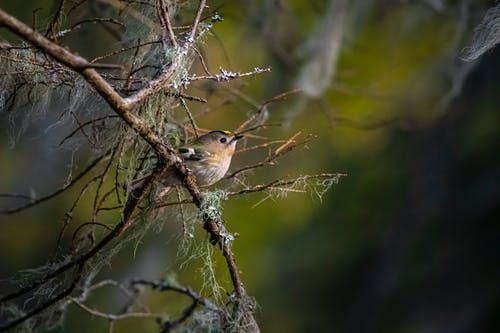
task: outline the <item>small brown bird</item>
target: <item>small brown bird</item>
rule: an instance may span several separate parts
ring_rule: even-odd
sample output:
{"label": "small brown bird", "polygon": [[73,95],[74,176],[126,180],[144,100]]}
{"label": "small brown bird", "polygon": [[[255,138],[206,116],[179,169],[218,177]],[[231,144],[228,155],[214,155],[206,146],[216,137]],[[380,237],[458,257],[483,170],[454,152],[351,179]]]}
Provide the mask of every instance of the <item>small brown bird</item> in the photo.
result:
{"label": "small brown bird", "polygon": [[[237,141],[244,136],[240,135],[233,135],[230,131],[214,130],[196,139],[193,143],[187,146],[179,148],[179,153],[188,168],[192,171],[196,178],[198,185],[203,187],[211,185],[222,179],[230,167],[232,157],[235,151]],[[167,170],[166,174],[162,177],[162,182],[166,185],[176,185],[181,184],[181,180],[171,170]]]}
{"label": "small brown bird", "polygon": [[[215,130],[199,137],[190,144],[184,147],[178,149],[179,154],[187,166],[195,175],[198,186],[203,187],[212,185],[223,178],[230,166],[237,142],[243,136],[233,134],[229,131],[221,130]],[[167,187],[158,195],[161,197],[167,194],[171,186],[182,184],[182,180],[178,174],[173,169],[169,169],[160,177],[160,181]],[[132,188],[136,188],[146,177],[142,177],[132,182]]]}

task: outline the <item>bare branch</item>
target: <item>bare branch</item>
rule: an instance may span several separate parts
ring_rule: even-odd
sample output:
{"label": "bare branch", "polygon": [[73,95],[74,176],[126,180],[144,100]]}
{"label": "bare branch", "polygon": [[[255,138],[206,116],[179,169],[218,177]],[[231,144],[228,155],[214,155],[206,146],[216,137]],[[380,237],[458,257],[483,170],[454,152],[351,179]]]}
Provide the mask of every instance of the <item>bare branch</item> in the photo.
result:
{"label": "bare branch", "polygon": [[164,165],[159,164],[157,168],[146,178],[142,185],[138,187],[129,195],[128,200],[124,208],[121,221],[115,226],[113,230],[109,233],[98,243],[86,253],[71,261],[62,265],[58,268],[47,274],[41,279],[10,294],[4,296],[0,298],[0,304],[23,295],[46,283],[55,277],[63,273],[76,266],[83,266],[91,258],[104,248],[109,243],[129,228],[133,221],[133,213],[146,193],[149,187],[160,175],[164,170]]}
{"label": "bare branch", "polygon": [[222,311],[212,303],[208,300],[202,297],[195,292],[190,288],[177,286],[164,280],[152,281],[141,279],[137,280],[132,280],[130,283],[132,286],[143,285],[151,287],[153,290],[157,290],[161,292],[166,291],[173,291],[187,296],[191,298],[193,302],[189,306],[185,308],[181,316],[174,320],[170,320],[162,323],[162,328],[161,332],[164,333],[169,332],[179,325],[185,321],[191,316],[198,305],[201,305],[213,311],[217,312],[222,313]]}
{"label": "bare branch", "polygon": [[187,105],[184,99],[181,96],[180,100],[182,105],[186,111],[187,115],[196,138],[200,137],[199,136],[196,124],[194,118]]}
{"label": "bare branch", "polygon": [[[124,93],[135,93],[127,97],[122,96],[106,79],[115,80],[126,80],[126,82],[141,82],[131,75],[150,64],[144,64],[142,68],[130,70],[130,76],[124,79],[114,75],[99,74],[95,68],[106,66],[89,61],[73,53],[35,31],[0,9],[0,24],[4,26],[43,52],[44,57],[52,57],[64,71],[70,69],[82,76],[100,96],[104,99],[120,118],[144,140],[158,156],[157,166],[141,185],[130,192],[124,205],[120,221],[94,245],[89,250],[54,269],[41,278],[0,299],[2,303],[19,297],[33,291],[63,274],[73,276],[71,286],[59,293],[54,297],[43,301],[39,307],[26,315],[16,318],[4,325],[1,329],[8,329],[17,325],[59,301],[69,296],[79,279],[82,271],[87,262],[128,229],[134,222],[139,205],[146,195],[151,185],[169,167],[175,167],[182,176],[184,185],[191,195],[193,203],[203,211],[204,199],[194,177],[170,145],[166,144],[163,139],[147,121],[141,118],[134,110],[142,105],[151,96],[173,85],[179,71],[184,68],[185,57],[192,55],[192,49],[206,1],[201,0],[186,43],[182,47],[178,55],[174,55],[171,63],[157,65],[161,70],[154,79],[148,79],[147,84],[137,91],[135,86],[125,86]],[[211,243],[220,245],[228,268],[235,294],[242,302],[246,302],[246,293],[231,248],[231,244],[224,230],[223,223],[220,217],[203,214],[204,228],[210,233]],[[220,82],[270,71],[270,69],[255,68],[251,73],[234,73],[221,69],[221,74],[188,78],[188,81],[208,79]],[[100,194],[101,186],[110,169],[112,158],[97,179],[98,183],[94,200],[94,218],[91,224],[95,225],[96,215],[110,191],[102,196]],[[164,30],[170,37],[175,46],[176,40],[168,16],[168,10],[163,1],[159,0],[158,4],[159,14]],[[287,142],[273,152],[277,157],[289,150],[294,143]],[[193,298],[193,305],[185,310],[184,315],[178,320],[181,322],[190,315],[199,301]],[[99,0],[122,9],[127,5],[114,0]],[[252,312],[248,308],[244,313],[246,322],[253,322]],[[91,124],[79,122],[76,132]],[[197,128],[191,115],[193,128],[196,133]],[[85,222],[80,228],[90,224]],[[84,190],[78,195],[81,199]],[[139,51],[137,45],[134,50]],[[116,153],[114,149],[112,157]]]}
{"label": "bare branch", "polygon": [[[71,293],[75,288],[81,277],[81,275],[84,265],[83,261],[82,263],[78,263],[75,275],[70,286],[62,292],[55,297],[46,301],[34,309],[15,319],[0,326],[0,332],[7,331],[13,328],[45,310],[52,305],[55,304],[71,294]],[[0,302],[4,301],[2,299]]]}
{"label": "bare branch", "polygon": [[275,189],[282,190],[283,187],[293,185],[302,182],[317,179],[339,179],[337,178],[348,176],[348,174],[344,173],[320,173],[322,174],[308,175],[302,176],[295,178],[290,179],[290,178],[277,179],[273,181],[266,184],[251,186],[238,191],[232,192],[227,193],[228,196],[238,196],[238,195],[254,193],[265,191],[269,189]]}
{"label": "bare branch", "polygon": [[63,138],[59,144],[60,145],[62,145],[65,141],[69,139],[73,136],[79,131],[82,131],[84,134],[83,128],[89,125],[92,125],[97,122],[108,119],[114,118],[118,118],[120,116],[114,115],[108,115],[106,116],[105,116],[90,120],[84,123],[80,124],[79,125],[77,128],[65,137]]}
{"label": "bare branch", "polygon": [[201,19],[201,16],[206,5],[206,0],[200,0],[200,3],[198,8],[197,13],[193,22],[189,38],[187,39],[191,42],[194,41],[198,27],[199,24]]}
{"label": "bare branch", "polygon": [[158,15],[162,28],[163,39],[165,40],[169,39],[174,47],[177,48],[178,46],[175,35],[173,31],[172,26],[170,20],[168,9],[168,5],[165,4],[165,0],[156,0],[156,7]]}
{"label": "bare branch", "polygon": [[241,73],[228,71],[222,68],[219,68],[221,74],[197,76],[196,75],[188,78],[189,81],[210,80],[218,82],[228,81],[233,79],[256,75],[263,73],[272,72],[270,67],[266,68],[262,68],[256,67],[252,71]]}
{"label": "bare branch", "polygon": [[92,184],[99,179],[99,176],[95,176],[95,177],[88,181],[83,187],[80,191],[77,197],[74,201],[72,206],[65,214],[63,220],[62,226],[56,243],[56,247],[55,250],[57,251],[61,246],[61,241],[65,233],[65,232],[73,218],[73,215],[74,211],[78,205],[78,204],[86,192],[87,190],[91,185]]}
{"label": "bare branch", "polygon": [[259,106],[258,111],[241,124],[236,130],[237,133],[240,133],[248,131],[246,128],[252,124],[256,119],[260,117],[263,112],[266,111],[268,105],[276,101],[284,99],[289,96],[295,94],[302,92],[302,90],[300,89],[292,89],[294,90],[287,91],[274,96]]}
{"label": "bare branch", "polygon": [[61,18],[62,13],[63,11],[65,0],[60,0],[59,3],[58,7],[54,16],[50,23],[46,33],[45,36],[51,38],[55,37],[54,30],[56,25]]}
{"label": "bare branch", "polygon": [[82,302],[75,298],[71,297],[68,299],[73,303],[77,305],[82,309],[86,311],[92,315],[113,321],[130,318],[153,318],[160,319],[163,317],[159,314],[152,313],[146,312],[128,312],[121,314],[115,314],[105,313],[89,307]]}
{"label": "bare branch", "polygon": [[176,97],[177,98],[187,100],[194,101],[202,103],[207,103],[207,100],[204,98],[196,96],[189,95],[184,93],[168,91],[168,92],[164,93],[168,96]]}
{"label": "bare branch", "polygon": [[51,199],[62,193],[74,185],[96,166],[107,154],[103,154],[92,162],[91,162],[89,166],[68,183],[59,189],[48,195],[32,201],[22,206],[14,208],[4,210],[0,210],[0,214],[13,214],[27,209],[37,205],[41,203]]}
{"label": "bare branch", "polygon": [[146,42],[140,43],[138,43],[132,46],[123,48],[101,56],[95,58],[88,62],[92,64],[103,59],[118,55],[119,54],[132,50],[136,49],[137,50],[142,47],[151,45],[156,44],[162,42],[159,40],[155,40]]}
{"label": "bare branch", "polygon": [[99,226],[104,228],[108,230],[108,231],[112,231],[113,230],[111,227],[99,222],[95,222],[91,221],[93,222],[87,222],[83,223],[77,227],[73,233],[72,240],[72,248],[75,248],[75,242],[78,235],[81,229],[82,230],[84,227],[89,226]]}
{"label": "bare branch", "polygon": [[245,172],[262,167],[266,165],[273,164],[275,160],[294,149],[298,147],[306,144],[315,137],[310,135],[309,135],[301,141],[294,140],[302,133],[298,132],[273,151],[269,153],[265,159],[258,163],[251,165],[243,167],[233,172],[226,175],[225,178],[233,178],[239,174]]}
{"label": "bare branch", "polygon": [[33,200],[33,197],[29,195],[22,194],[10,193],[0,193],[0,198],[14,198],[18,199]]}

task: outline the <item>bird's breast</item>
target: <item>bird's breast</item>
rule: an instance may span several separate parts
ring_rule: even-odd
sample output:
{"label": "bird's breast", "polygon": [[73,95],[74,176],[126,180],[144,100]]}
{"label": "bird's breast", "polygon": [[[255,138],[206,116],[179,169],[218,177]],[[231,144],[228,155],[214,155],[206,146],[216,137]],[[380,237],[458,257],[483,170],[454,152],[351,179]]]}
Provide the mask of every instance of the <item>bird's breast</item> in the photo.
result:
{"label": "bird's breast", "polygon": [[228,170],[231,160],[229,159],[226,161],[220,162],[216,162],[206,161],[202,163],[194,161],[192,162],[186,163],[188,168],[193,172],[196,177],[199,186],[208,186],[222,179]]}

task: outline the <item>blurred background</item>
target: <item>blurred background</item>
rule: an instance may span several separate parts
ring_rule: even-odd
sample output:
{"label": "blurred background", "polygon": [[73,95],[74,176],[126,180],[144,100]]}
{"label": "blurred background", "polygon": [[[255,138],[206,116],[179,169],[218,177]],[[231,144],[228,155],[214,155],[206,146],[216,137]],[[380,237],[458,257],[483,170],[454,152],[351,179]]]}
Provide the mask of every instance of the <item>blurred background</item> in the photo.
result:
{"label": "blurred background", "polygon": [[[248,292],[258,303],[257,318],[264,332],[500,332],[500,60],[498,47],[469,63],[459,59],[459,54],[472,40],[474,30],[494,1],[409,0],[349,1],[222,1],[209,1],[210,10],[224,18],[206,35],[200,48],[210,70],[216,73],[220,67],[240,73],[270,66],[273,72],[223,84],[205,83],[190,86],[188,92],[206,98],[209,105],[190,103],[200,128],[236,128],[254,109],[248,99],[260,105],[280,93],[300,88],[303,92],[269,105],[269,122],[283,124],[257,133],[270,138],[287,138],[299,131],[317,136],[304,148],[291,153],[278,163],[255,172],[250,178],[256,185],[279,177],[339,171],[348,174],[323,195],[315,193],[290,193],[284,198],[267,198],[261,193],[228,200],[223,207],[228,230],[240,234],[233,247]],[[85,148],[76,152],[57,144],[72,128],[52,128],[59,112],[33,109],[37,116],[20,133],[18,118],[0,110],[0,193],[48,193],[65,181],[72,162],[87,161]],[[5,279],[15,272],[42,264],[52,255],[63,215],[72,201],[64,195],[35,209],[10,216],[0,215],[0,278]],[[131,277],[149,278],[175,274],[179,283],[199,287],[203,284],[196,262],[180,267],[177,257],[179,227],[168,221],[161,232],[148,234],[137,247],[134,243],[119,253],[100,275],[121,281]],[[79,30],[68,46],[91,58],[119,44],[101,25]],[[101,331],[107,328],[106,321],[89,315],[73,306],[59,332]],[[0,6],[25,22],[32,22],[32,11],[42,6],[39,1],[3,1]],[[156,324],[143,320],[126,320],[115,324],[116,332],[155,331]],[[96,295],[94,305],[101,309],[114,309],[120,300],[105,294]],[[172,307],[171,300],[160,295],[146,295],[145,301],[158,309]],[[233,168],[257,161],[259,156],[241,154],[235,156]],[[220,279],[229,280],[223,263],[215,252]],[[55,8],[44,3],[38,13],[40,22]],[[203,73],[199,60],[193,66],[193,72]],[[2,207],[16,204],[3,198]],[[223,182],[214,187],[224,188],[231,185]],[[217,110],[204,116],[208,107]]]}

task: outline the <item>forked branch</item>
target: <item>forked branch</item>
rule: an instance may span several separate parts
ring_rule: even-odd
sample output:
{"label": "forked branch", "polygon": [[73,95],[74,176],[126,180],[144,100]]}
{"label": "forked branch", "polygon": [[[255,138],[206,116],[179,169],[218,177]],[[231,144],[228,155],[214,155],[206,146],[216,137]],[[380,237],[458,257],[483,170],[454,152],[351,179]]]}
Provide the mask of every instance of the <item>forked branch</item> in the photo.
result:
{"label": "forked branch", "polygon": [[[145,196],[151,184],[164,172],[165,168],[174,167],[184,178],[184,184],[191,195],[195,204],[201,209],[204,199],[196,183],[195,179],[171,146],[163,140],[149,124],[133,112],[153,94],[164,90],[171,84],[175,73],[181,68],[182,54],[175,56],[170,64],[154,79],[150,80],[146,86],[127,97],[120,95],[95,68],[95,64],[89,62],[82,57],[71,52],[0,9],[0,26],[5,27],[66,67],[80,74],[90,85],[109,105],[118,116],[144,140],[148,143],[158,156],[158,165],[142,185],[132,191],[127,199],[122,212],[122,217],[119,223],[95,245],[85,253],[53,270],[40,279],[0,299],[0,304],[31,292],[47,283],[56,277],[67,272],[77,266],[77,271],[69,288],[59,293],[54,297],[42,302],[40,306],[31,312],[13,320],[0,327],[1,331],[7,330],[19,324],[71,294],[77,283],[81,272],[87,263],[91,259],[107,245],[125,232],[132,224],[134,220],[134,213]],[[235,292],[241,298],[245,298],[245,291],[229,243],[225,241],[220,229],[222,222],[213,217],[204,216],[205,229],[211,234],[211,238],[221,245],[223,255],[226,260]],[[201,0],[193,23],[188,41],[183,45],[183,54],[189,53],[193,45],[206,1]],[[163,1],[159,0],[159,15],[165,30],[175,46],[176,40]],[[253,321],[251,312],[244,315]],[[86,124],[81,124],[79,128],[83,128]]]}

